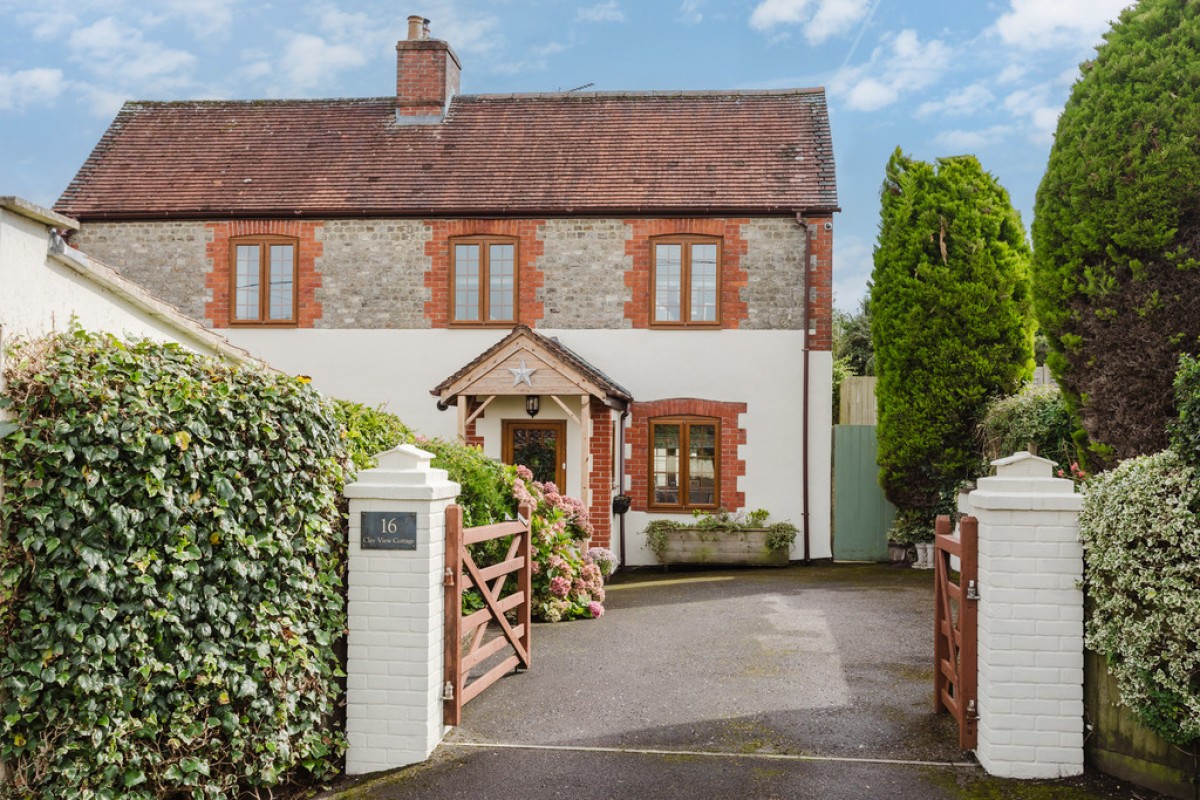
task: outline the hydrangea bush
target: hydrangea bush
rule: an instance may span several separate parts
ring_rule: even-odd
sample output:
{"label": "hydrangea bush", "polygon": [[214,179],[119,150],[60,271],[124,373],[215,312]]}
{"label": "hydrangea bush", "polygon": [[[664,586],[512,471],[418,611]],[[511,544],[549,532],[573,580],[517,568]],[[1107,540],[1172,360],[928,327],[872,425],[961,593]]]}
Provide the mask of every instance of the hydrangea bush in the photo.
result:
{"label": "hydrangea bush", "polygon": [[1171,743],[1183,746],[1200,741],[1200,591],[1200,474],[1171,450],[1129,460],[1090,479],[1080,520],[1080,533],[1085,552],[1086,570],[1085,587],[1093,609],[1086,626],[1087,646],[1105,655],[1123,700],[1143,723]]}

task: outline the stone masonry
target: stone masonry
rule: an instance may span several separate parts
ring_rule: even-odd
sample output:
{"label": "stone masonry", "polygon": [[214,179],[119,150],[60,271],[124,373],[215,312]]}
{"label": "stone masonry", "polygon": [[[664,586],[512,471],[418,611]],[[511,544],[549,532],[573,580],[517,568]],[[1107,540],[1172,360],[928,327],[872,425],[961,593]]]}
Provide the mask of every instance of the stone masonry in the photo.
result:
{"label": "stone masonry", "polygon": [[[791,217],[740,220],[644,221],[595,218],[557,218],[530,225],[484,220],[445,221],[405,219],[336,219],[313,221],[321,255],[299,263],[302,282],[308,270],[319,276],[315,297],[322,311],[312,324],[320,328],[342,329],[421,328],[445,326],[445,318],[430,317],[430,302],[442,306],[450,288],[428,286],[434,259],[429,253],[446,251],[449,242],[437,241],[438,231],[479,232],[521,231],[518,243],[531,285],[520,287],[522,309],[533,316],[521,321],[552,329],[604,329],[644,327],[649,303],[647,281],[636,276],[635,264],[647,261],[640,252],[648,247],[647,232],[712,232],[724,237],[726,293],[724,327],[796,330],[803,326],[803,285],[808,243],[802,227]],[[72,237],[72,243],[196,318],[202,319],[212,298],[205,282],[221,281],[228,264],[215,264],[206,252],[211,234],[206,221],[184,222],[90,222]],[[813,282],[822,293],[830,286],[828,259],[823,261]],[[818,331],[815,349],[827,349],[829,336]],[[817,316],[818,329],[828,328],[827,315]],[[813,308],[825,308],[824,297]]]}

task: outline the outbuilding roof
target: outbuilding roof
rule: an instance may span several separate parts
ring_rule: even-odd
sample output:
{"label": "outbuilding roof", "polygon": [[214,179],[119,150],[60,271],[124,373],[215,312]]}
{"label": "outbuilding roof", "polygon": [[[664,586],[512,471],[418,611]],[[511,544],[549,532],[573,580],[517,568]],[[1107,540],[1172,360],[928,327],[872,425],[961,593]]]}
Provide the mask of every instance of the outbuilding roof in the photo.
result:
{"label": "outbuilding roof", "polygon": [[578,93],[455,96],[442,122],[415,124],[397,119],[396,98],[319,100],[127,102],[56,205],[57,211],[83,221],[103,219],[395,216],[670,214],[778,214],[837,210],[833,151],[823,89],[774,91]]}

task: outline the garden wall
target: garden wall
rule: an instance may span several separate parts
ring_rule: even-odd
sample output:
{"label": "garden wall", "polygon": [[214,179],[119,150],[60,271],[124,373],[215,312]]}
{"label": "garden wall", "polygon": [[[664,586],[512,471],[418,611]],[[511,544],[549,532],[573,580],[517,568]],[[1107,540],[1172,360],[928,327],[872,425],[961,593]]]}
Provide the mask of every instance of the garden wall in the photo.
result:
{"label": "garden wall", "polygon": [[1193,759],[1139,723],[1131,712],[1121,704],[1115,680],[1109,675],[1103,656],[1087,650],[1085,656],[1085,715],[1091,728],[1086,739],[1085,749],[1089,763],[1106,773],[1170,796],[1189,800],[1195,796],[1192,782],[1196,767]]}

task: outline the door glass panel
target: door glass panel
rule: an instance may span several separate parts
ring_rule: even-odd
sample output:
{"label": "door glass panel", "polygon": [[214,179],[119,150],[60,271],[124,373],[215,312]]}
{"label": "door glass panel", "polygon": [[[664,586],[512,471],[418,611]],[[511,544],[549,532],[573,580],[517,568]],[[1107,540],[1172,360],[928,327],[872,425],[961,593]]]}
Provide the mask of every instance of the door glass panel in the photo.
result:
{"label": "door glass panel", "polygon": [[688,503],[694,505],[715,505],[716,451],[716,429],[714,425],[690,425],[689,433]]}
{"label": "door glass panel", "polygon": [[653,482],[655,503],[667,505],[680,505],[679,471],[679,449],[680,429],[679,425],[655,425],[653,431]]}
{"label": "door glass panel", "polygon": [[691,254],[691,322],[715,322],[717,318],[717,248],[715,244],[693,244]]}
{"label": "door glass panel", "polygon": [[557,473],[558,431],[553,428],[523,428],[512,428],[512,460],[514,465],[523,465],[530,469],[536,481],[545,482],[556,481]]}
{"label": "door glass panel", "polygon": [[259,245],[237,245],[236,253],[235,320],[258,320],[260,312],[259,290],[260,276]]}
{"label": "door glass panel", "polygon": [[680,322],[681,314],[682,247],[678,244],[657,244],[655,254],[655,322]]}
{"label": "door glass panel", "polygon": [[270,245],[269,319],[274,321],[291,320],[293,316],[294,268],[294,250],[292,245]]}
{"label": "door glass panel", "polygon": [[510,244],[497,245],[489,247],[489,319],[505,321],[514,319],[513,306],[515,279],[514,246]]}
{"label": "door glass panel", "polygon": [[454,319],[458,321],[480,321],[480,245],[459,244],[455,246],[455,284]]}

